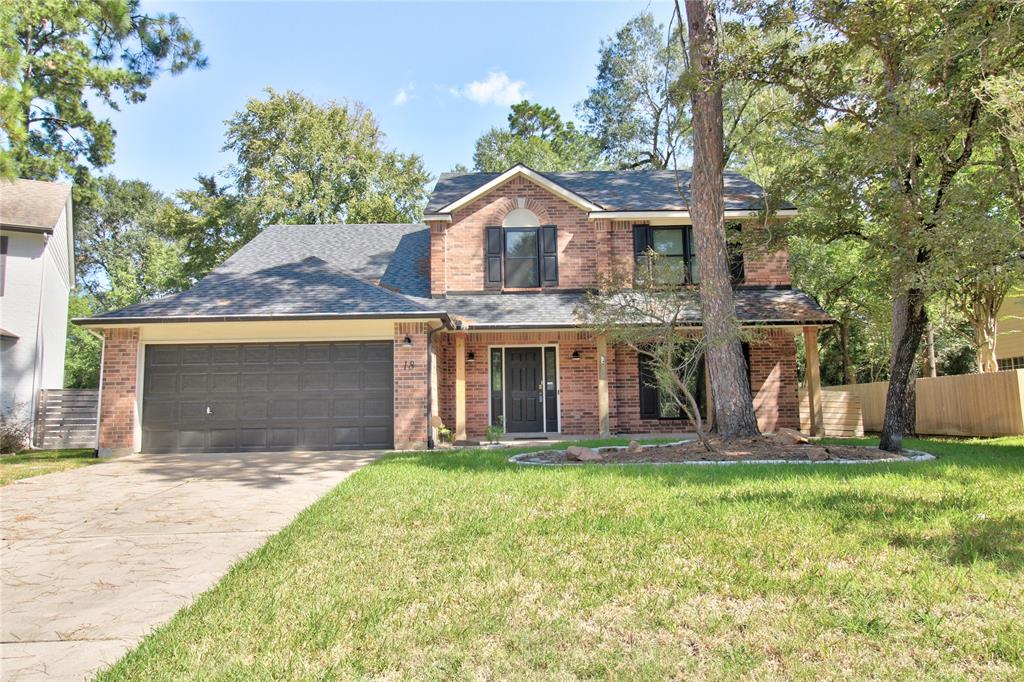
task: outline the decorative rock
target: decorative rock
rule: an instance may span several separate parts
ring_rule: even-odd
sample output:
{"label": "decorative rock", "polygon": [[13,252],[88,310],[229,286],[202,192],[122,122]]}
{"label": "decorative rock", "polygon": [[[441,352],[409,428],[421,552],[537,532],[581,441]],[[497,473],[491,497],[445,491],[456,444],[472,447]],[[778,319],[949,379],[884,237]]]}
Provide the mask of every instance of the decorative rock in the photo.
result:
{"label": "decorative rock", "polygon": [[806,448],[806,453],[810,461],[826,461],[832,458],[831,457],[830,452],[821,447]]}
{"label": "decorative rock", "polygon": [[631,453],[637,453],[642,450],[642,446],[635,440],[631,440],[628,445],[627,451]]}
{"label": "decorative rock", "polygon": [[784,428],[778,428],[775,432],[767,434],[766,437],[780,444],[787,445],[807,444],[811,442],[808,437],[792,429]]}
{"label": "decorative rock", "polygon": [[603,456],[596,451],[590,448],[579,446],[570,446],[566,452],[566,458],[568,461],[589,462],[598,462],[603,461]]}

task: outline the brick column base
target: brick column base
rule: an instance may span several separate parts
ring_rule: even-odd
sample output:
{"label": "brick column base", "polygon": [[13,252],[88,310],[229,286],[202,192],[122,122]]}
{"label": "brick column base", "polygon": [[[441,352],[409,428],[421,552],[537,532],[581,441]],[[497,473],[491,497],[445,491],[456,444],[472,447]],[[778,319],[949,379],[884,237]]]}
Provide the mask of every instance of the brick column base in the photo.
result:
{"label": "brick column base", "polygon": [[[427,418],[429,398],[427,364],[427,333],[430,327],[425,323],[394,323],[394,448],[399,449],[422,449],[426,447],[427,433]],[[407,336],[411,344],[406,343]]]}
{"label": "brick column base", "polygon": [[134,448],[135,415],[137,386],[137,364],[139,345],[139,328],[109,328],[104,331],[103,365],[101,371],[100,415],[99,424],[99,444],[100,456],[116,456],[132,452]]}

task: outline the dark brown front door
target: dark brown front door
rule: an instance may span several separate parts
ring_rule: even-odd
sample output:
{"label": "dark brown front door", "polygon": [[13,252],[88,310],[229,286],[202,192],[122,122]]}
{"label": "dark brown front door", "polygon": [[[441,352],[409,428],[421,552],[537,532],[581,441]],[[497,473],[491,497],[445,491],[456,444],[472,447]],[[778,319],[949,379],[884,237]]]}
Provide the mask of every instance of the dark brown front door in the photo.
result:
{"label": "dark brown front door", "polygon": [[506,420],[505,429],[507,433],[544,432],[544,393],[541,348],[507,348],[506,353]]}

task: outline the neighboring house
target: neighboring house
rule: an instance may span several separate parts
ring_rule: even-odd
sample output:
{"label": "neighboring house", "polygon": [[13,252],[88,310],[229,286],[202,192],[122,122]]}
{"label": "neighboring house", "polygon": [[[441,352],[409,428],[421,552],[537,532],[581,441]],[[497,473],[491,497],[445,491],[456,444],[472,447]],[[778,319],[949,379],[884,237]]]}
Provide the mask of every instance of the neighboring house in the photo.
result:
{"label": "neighboring house", "polygon": [[997,316],[996,356],[999,370],[1024,369],[1024,291],[1017,289],[1009,294],[1004,300]]}
{"label": "neighboring house", "polygon": [[[641,379],[649,373],[644,359],[625,349],[611,347],[581,326],[574,312],[601,275],[636,265],[636,256],[649,245],[671,257],[695,262],[688,207],[672,171],[541,173],[519,165],[504,173],[444,174],[436,184],[421,225],[270,226],[189,291],[78,322],[105,332],[100,447],[155,452],[424,447],[431,436],[431,416],[439,416],[459,439],[481,439],[488,425],[501,422],[511,435],[677,432],[690,430],[690,424],[660,407],[656,390]],[[761,332],[747,347],[756,410],[762,430],[798,426],[795,336],[802,333],[815,344],[817,328],[832,321],[810,297],[792,288],[786,251],[745,259],[736,295],[740,320]],[[763,190],[731,172],[726,175],[726,218],[754,230]],[[679,289],[692,305],[692,323],[699,323],[699,299],[694,286]],[[776,220],[796,213],[787,205]],[[682,171],[679,180],[687,188],[690,174]]]}
{"label": "neighboring house", "polygon": [[64,363],[69,293],[74,284],[74,267],[71,188],[67,184],[29,180],[0,181],[0,331],[2,347],[0,351],[0,407],[5,418],[14,417],[31,422],[40,389],[58,389],[63,387]]}

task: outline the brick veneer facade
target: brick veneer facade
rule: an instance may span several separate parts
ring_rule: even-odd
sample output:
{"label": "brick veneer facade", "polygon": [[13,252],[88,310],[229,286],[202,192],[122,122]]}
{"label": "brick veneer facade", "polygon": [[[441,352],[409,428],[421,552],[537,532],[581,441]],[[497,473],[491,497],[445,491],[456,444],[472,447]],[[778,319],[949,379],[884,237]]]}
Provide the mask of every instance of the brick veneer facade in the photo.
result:
{"label": "brick veneer facade", "polygon": [[109,328],[104,331],[104,344],[102,374],[102,393],[100,402],[99,449],[133,449],[137,388],[139,328]]}
{"label": "brick veneer facade", "polygon": [[[633,267],[633,225],[648,224],[643,220],[626,221],[601,219],[589,220],[587,212],[523,177],[516,177],[454,212],[450,223],[430,221],[430,254],[431,294],[439,297],[451,292],[485,291],[485,227],[501,225],[506,215],[517,208],[527,208],[538,217],[540,224],[553,224],[558,226],[559,283],[554,289],[578,289],[593,286],[601,277],[616,273],[630,273]],[[745,283],[751,285],[787,285],[791,282],[787,252],[783,250],[756,257],[745,256]],[[751,225],[746,229],[760,229]]]}
{"label": "brick veneer facade", "polygon": [[[559,290],[580,290],[614,273],[631,273],[633,266],[633,227],[645,221],[631,220],[589,219],[587,212],[523,177],[517,177],[454,212],[451,222],[430,221],[430,290],[433,297],[455,292],[485,292],[485,227],[501,224],[508,212],[521,207],[536,213],[540,223],[558,226]],[[597,345],[592,335],[583,330],[468,331],[464,350],[475,358],[466,362],[466,435],[472,439],[482,438],[489,421],[489,347],[554,345],[558,348],[559,422],[562,434],[599,434]],[[394,323],[394,447],[416,448],[425,446],[430,395],[427,356],[428,325],[420,322]],[[751,342],[751,376],[755,407],[761,429],[768,432],[779,427],[798,428],[796,356],[792,331],[768,331]],[[134,438],[139,333],[137,329],[107,328],[99,445],[105,448],[132,448]],[[693,428],[684,420],[640,419],[637,356],[624,348],[607,349],[609,428],[614,433],[678,432]],[[436,363],[436,409],[444,424],[455,427],[455,333],[444,330],[433,335]],[[789,285],[790,275],[786,250],[745,259],[746,285]],[[579,350],[580,359],[571,358]]]}
{"label": "brick veneer facade", "polygon": [[[415,322],[411,323],[395,323],[394,328],[394,444],[396,449],[412,449],[424,447],[426,442],[428,401],[427,335],[430,328],[426,323]],[[412,344],[404,342],[407,335]]]}

